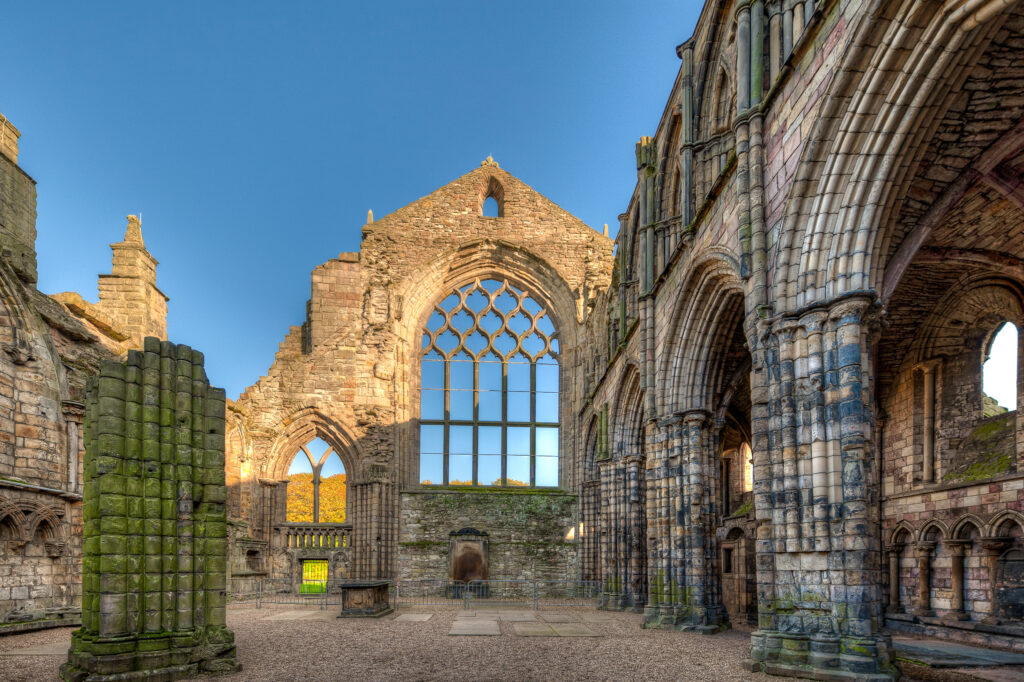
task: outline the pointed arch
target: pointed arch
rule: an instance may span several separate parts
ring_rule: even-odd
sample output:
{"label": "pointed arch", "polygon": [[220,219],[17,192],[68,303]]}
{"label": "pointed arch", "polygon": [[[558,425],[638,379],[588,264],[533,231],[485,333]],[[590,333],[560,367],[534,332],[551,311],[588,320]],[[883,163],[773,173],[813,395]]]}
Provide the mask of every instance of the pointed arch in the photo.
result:
{"label": "pointed arch", "polygon": [[663,387],[662,403],[671,414],[691,410],[704,410],[710,413],[718,406],[718,399],[728,379],[724,354],[728,352],[728,342],[745,317],[745,299],[737,261],[728,251],[717,250],[695,265],[681,290],[678,306],[671,314],[668,337],[672,341],[663,356],[658,385]]}
{"label": "pointed arch", "polygon": [[301,447],[315,438],[321,438],[339,457],[351,483],[363,480],[362,459],[357,442],[344,425],[324,414],[316,408],[304,407],[294,411],[278,425],[278,435],[271,447],[266,474],[270,478],[281,481],[285,478],[296,453],[300,451]]}
{"label": "pointed arch", "polygon": [[806,144],[787,207],[777,249],[778,270],[773,282],[776,312],[793,311],[845,293],[863,290],[881,290],[887,239],[893,227],[882,218],[901,196],[907,176],[925,149],[923,141],[951,104],[951,87],[935,87],[940,83],[957,84],[978,54],[977,46],[987,44],[999,22],[990,20],[1008,5],[1005,0],[977,0],[960,3],[922,3],[911,0],[875,3],[871,11],[863,13],[850,29],[855,36],[837,71],[812,138]]}

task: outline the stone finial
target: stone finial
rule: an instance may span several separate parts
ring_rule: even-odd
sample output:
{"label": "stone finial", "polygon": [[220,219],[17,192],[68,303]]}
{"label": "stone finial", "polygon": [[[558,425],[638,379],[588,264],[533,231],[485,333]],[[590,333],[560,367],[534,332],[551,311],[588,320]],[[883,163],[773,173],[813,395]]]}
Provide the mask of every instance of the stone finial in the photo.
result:
{"label": "stone finial", "polygon": [[366,223],[371,225],[374,221],[374,219],[372,209],[367,211],[369,212],[368,213]]}
{"label": "stone finial", "polygon": [[124,241],[126,243],[132,243],[144,246],[143,236],[141,230],[141,222],[137,215],[127,215],[127,222],[128,220]]}
{"label": "stone finial", "polygon": [[487,166],[500,167],[498,163],[495,161],[491,155],[488,155],[485,160],[481,162],[481,166]]}
{"label": "stone finial", "polygon": [[609,237],[609,228],[607,223],[605,223],[603,227],[603,234],[605,237]]}

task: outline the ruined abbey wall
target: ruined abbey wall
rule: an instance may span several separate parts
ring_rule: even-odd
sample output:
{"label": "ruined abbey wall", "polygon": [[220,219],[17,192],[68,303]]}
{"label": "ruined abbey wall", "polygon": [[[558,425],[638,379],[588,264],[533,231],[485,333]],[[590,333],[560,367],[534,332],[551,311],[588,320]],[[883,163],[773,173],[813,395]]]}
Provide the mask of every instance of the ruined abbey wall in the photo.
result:
{"label": "ruined abbey wall", "polygon": [[[496,577],[520,577],[532,571],[561,578],[577,575],[575,541],[565,538],[576,522],[575,474],[569,457],[561,457],[558,489],[455,494],[419,484],[420,361],[423,330],[436,305],[456,288],[491,278],[506,280],[534,297],[548,312],[559,338],[561,451],[570,453],[575,437],[572,414],[583,385],[577,368],[589,358],[577,336],[595,296],[607,283],[611,267],[611,241],[582,223],[489,160],[428,196],[364,226],[360,253],[342,254],[313,270],[306,321],[290,330],[268,373],[229,406],[228,462],[229,508],[238,521],[234,528],[234,581],[240,587],[248,576],[297,579],[304,559],[328,558],[332,563],[331,578],[391,576],[421,579],[447,579],[449,534],[468,526],[489,533]],[[347,477],[347,520],[337,527],[287,522],[287,471],[300,446],[314,437],[320,438],[340,454]],[[488,197],[498,202],[498,217],[483,216],[481,206]],[[253,553],[252,565],[243,569],[242,553]],[[324,533],[340,540],[309,540]],[[540,517],[530,516],[533,508],[542,509]]]}
{"label": "ruined abbey wall", "polygon": [[[86,379],[97,372],[101,360],[115,357],[132,346],[132,334],[118,323],[146,316],[163,329],[167,298],[154,306],[113,293],[105,298],[121,310],[120,315],[88,314],[92,305],[77,294],[63,294],[50,298],[36,288],[35,220],[36,214],[36,182],[17,165],[19,132],[0,115],[0,250],[0,403],[0,579],[0,627],[15,628],[39,622],[72,623],[77,619],[81,601],[83,416]],[[155,290],[155,271],[123,279]],[[149,259],[138,233],[139,246],[127,245]]]}

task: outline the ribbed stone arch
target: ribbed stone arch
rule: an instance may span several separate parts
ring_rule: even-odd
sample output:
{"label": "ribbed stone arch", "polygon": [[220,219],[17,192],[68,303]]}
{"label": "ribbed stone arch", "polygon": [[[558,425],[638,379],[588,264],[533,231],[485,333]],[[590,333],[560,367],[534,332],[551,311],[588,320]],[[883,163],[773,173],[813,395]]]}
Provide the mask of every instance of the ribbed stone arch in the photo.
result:
{"label": "ribbed stone arch", "polygon": [[721,376],[725,369],[722,360],[732,334],[745,315],[743,286],[738,273],[737,261],[729,253],[713,253],[693,268],[677,299],[678,303],[670,318],[667,337],[672,341],[662,357],[658,386],[662,387],[660,413],[667,414],[696,410],[712,412],[717,405],[717,397],[729,377]]}
{"label": "ribbed stone arch", "polygon": [[970,48],[988,41],[996,22],[989,21],[1010,4],[1010,0],[965,0],[937,2],[875,0],[871,10],[860,15],[851,45],[837,69],[840,74],[831,85],[812,138],[808,139],[786,211],[778,245],[776,273],[773,282],[776,313],[792,311],[851,292],[880,288],[885,264],[877,261],[885,252],[886,232],[885,213],[900,197],[908,172],[924,149],[924,140],[950,104],[950,88],[937,87],[939,83],[956,83],[976,52]]}
{"label": "ribbed stone arch", "polygon": [[[571,452],[573,421],[567,413],[567,392],[572,379],[564,373],[572,365],[582,313],[576,296],[557,268],[538,255],[520,246],[494,239],[483,239],[464,243],[418,269],[416,276],[403,283],[398,293],[402,301],[400,319],[396,322],[397,349],[396,379],[408,386],[403,398],[396,405],[398,451],[402,481],[409,485],[417,485],[419,431],[414,427],[419,416],[420,358],[423,330],[437,302],[453,289],[478,280],[492,279],[505,281],[524,292],[545,309],[558,335],[561,372],[559,407],[561,428],[559,436],[561,453]],[[572,457],[559,457],[559,481],[568,481]]]}
{"label": "ribbed stone arch", "polygon": [[614,416],[612,422],[613,431],[612,442],[612,451],[615,458],[633,454],[638,455],[645,454],[643,407],[645,403],[640,370],[635,365],[631,365],[624,373],[618,393],[618,397],[612,412]]}
{"label": "ribbed stone arch", "polygon": [[329,445],[341,460],[349,484],[363,481],[362,460],[357,443],[344,426],[314,408],[303,408],[292,413],[280,426],[279,434],[272,444],[266,475],[274,480],[282,480],[287,477],[288,470],[295,456],[304,445],[315,438],[319,438]]}

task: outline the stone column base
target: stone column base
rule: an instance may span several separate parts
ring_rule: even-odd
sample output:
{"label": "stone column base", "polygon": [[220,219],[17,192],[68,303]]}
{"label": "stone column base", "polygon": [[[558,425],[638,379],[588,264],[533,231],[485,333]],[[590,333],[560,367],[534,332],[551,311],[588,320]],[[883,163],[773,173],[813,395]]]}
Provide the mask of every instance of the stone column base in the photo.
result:
{"label": "stone column base", "polygon": [[107,679],[120,681],[141,680],[164,682],[197,676],[204,673],[223,674],[235,672],[242,668],[237,661],[233,633],[222,627],[213,627],[198,631],[109,638],[88,635],[79,630],[74,632],[67,662],[60,668],[60,678],[66,682],[97,681]]}
{"label": "stone column base", "polygon": [[774,675],[820,680],[860,680],[870,682],[890,682],[899,678],[899,673],[890,662],[891,643],[888,637],[858,638],[827,635],[810,635],[758,630],[751,635],[751,658],[743,662],[743,668],[751,672],[763,672]]}

